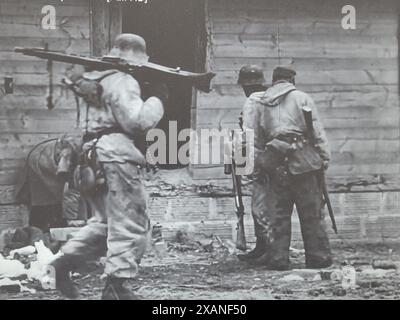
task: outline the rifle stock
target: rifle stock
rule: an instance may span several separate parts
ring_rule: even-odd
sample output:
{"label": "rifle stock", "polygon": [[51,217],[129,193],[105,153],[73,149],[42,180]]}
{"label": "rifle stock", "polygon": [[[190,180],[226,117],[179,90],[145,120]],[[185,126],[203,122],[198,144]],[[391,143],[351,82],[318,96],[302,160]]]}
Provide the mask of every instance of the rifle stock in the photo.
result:
{"label": "rifle stock", "polygon": [[244,207],[242,198],[241,183],[241,177],[236,174],[236,168],[234,163],[233,165],[232,176],[235,195],[235,205],[236,209],[235,212],[237,216],[238,220],[237,225],[237,230],[236,245],[237,249],[245,251],[247,246],[246,244],[246,240],[244,228]]}
{"label": "rifle stock", "polygon": [[244,222],[243,215],[240,215],[242,216],[238,219],[237,228],[237,233],[236,244],[236,248],[240,250],[245,251],[247,247],[245,233],[244,226]]}
{"label": "rifle stock", "polygon": [[[242,196],[241,176],[236,174],[236,164],[234,158],[233,152],[234,148],[232,146],[232,164],[225,165],[225,174],[231,174],[233,183],[233,187],[235,203],[235,212],[238,220],[237,223],[237,228],[236,247],[237,249],[245,251],[247,247],[244,226],[244,214],[245,214]],[[232,130],[232,144],[233,142],[234,132]]]}

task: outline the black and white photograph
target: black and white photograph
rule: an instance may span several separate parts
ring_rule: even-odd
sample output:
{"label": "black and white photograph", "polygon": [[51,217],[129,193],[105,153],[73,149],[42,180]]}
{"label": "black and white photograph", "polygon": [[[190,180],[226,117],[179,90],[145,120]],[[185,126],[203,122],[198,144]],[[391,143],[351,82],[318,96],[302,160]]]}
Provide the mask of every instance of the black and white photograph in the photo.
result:
{"label": "black and white photograph", "polygon": [[246,300],[400,300],[400,2],[391,0],[0,0],[0,300],[148,300],[147,315],[183,317],[217,315],[244,317],[251,311]]}

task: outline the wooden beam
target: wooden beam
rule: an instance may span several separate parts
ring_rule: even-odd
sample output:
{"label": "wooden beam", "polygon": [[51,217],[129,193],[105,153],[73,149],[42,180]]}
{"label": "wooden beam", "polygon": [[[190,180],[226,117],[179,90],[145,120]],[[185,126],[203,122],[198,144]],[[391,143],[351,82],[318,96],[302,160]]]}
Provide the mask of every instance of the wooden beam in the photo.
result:
{"label": "wooden beam", "polygon": [[121,6],[117,3],[108,3],[101,1],[90,0],[90,14],[91,54],[94,56],[102,56],[108,53],[112,46],[115,37],[122,32],[122,13]]}

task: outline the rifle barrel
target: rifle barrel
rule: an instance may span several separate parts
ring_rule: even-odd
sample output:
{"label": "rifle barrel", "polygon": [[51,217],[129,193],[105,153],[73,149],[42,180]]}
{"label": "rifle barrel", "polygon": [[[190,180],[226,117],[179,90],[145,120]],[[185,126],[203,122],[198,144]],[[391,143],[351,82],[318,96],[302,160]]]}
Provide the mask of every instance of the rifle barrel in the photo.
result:
{"label": "rifle barrel", "polygon": [[139,80],[152,82],[153,81],[173,81],[184,80],[190,83],[191,85],[200,90],[207,93],[211,91],[211,81],[215,76],[217,74],[211,72],[205,73],[195,73],[182,70],[179,68],[172,68],[149,62],[138,65],[133,64],[121,59],[113,57],[95,58],[81,56],[54,51],[50,51],[42,48],[23,48],[17,47],[13,51],[27,55],[58,62],[82,65],[95,70],[101,71],[113,69],[128,73],[139,78]]}

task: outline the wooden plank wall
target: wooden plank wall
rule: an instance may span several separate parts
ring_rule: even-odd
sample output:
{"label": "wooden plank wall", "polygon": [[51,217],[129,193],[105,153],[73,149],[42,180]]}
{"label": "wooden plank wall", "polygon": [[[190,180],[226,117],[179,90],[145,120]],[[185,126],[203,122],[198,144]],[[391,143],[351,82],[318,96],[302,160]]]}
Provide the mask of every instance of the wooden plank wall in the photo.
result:
{"label": "wooden plank wall", "polygon": [[[75,103],[71,94],[61,90],[60,79],[67,74],[70,65],[54,63],[54,100],[57,106],[49,112],[46,107],[46,98],[48,94],[48,80],[46,61],[13,53],[13,49],[17,46],[34,47],[43,47],[47,42],[51,50],[65,50],[66,52],[86,55],[90,54],[90,34],[89,1],[75,0],[61,1],[34,0],[1,0],[0,5],[0,66],[1,84],[5,76],[13,77],[15,82],[14,94],[5,95],[1,87],[0,92],[0,229],[21,225],[26,216],[22,214],[22,207],[15,205],[14,192],[17,175],[29,150],[36,144],[45,139],[61,135],[66,132],[74,132],[75,126]],[[43,15],[41,11],[43,6],[49,4],[55,5],[57,30],[42,30],[41,23]]]}
{"label": "wooden plank wall", "polygon": [[[217,73],[211,94],[199,93],[197,101],[197,128],[237,127],[237,118],[245,100],[241,88],[236,85],[238,71],[243,64],[259,64],[265,69],[267,80],[271,79],[273,67],[279,64],[292,64],[298,73],[297,80],[298,88],[310,93],[316,102],[328,134],[333,154],[332,163],[329,173],[330,178],[350,180],[357,177],[370,182],[373,176],[382,181],[397,180],[400,173],[399,121],[398,42],[398,11],[395,0],[376,1],[368,0],[351,2],[356,8],[357,30],[344,30],[341,26],[341,9],[345,2],[336,0],[327,2],[313,0],[301,1],[277,0],[213,0],[207,2],[207,27],[209,34],[208,67]],[[224,178],[221,167],[193,166],[193,174],[196,179]]]}

